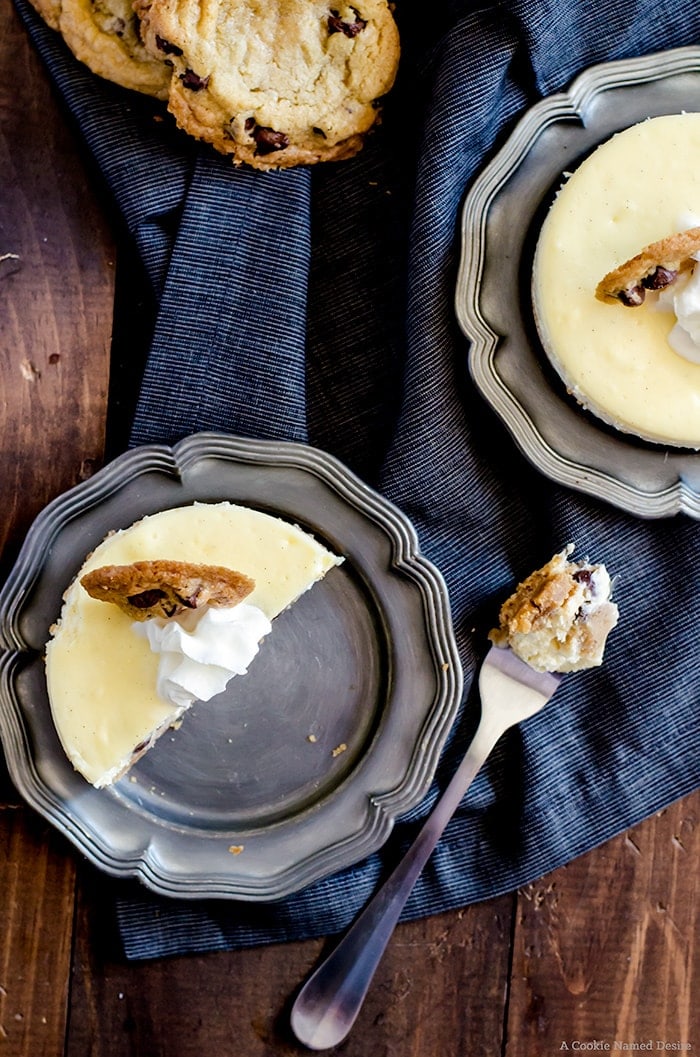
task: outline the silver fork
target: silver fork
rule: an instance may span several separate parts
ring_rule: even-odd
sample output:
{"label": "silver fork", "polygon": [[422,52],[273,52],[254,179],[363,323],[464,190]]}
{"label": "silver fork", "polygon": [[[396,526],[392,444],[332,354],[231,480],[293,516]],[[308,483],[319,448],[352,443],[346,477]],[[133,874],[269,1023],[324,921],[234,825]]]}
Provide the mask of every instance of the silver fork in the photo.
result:
{"label": "silver fork", "polygon": [[291,1011],[291,1027],[298,1040],[310,1049],[321,1050],[335,1046],[347,1036],[360,1010],[374,974],[411,890],[446,826],[481,767],[504,732],[511,727],[539,712],[553,695],[561,679],[560,675],[536,672],[509,650],[492,646],[483,662],[479,676],[481,716],[476,732],[459,767],[411,846],[384,884],[377,891],[338,944],[316,969],[299,991]]}

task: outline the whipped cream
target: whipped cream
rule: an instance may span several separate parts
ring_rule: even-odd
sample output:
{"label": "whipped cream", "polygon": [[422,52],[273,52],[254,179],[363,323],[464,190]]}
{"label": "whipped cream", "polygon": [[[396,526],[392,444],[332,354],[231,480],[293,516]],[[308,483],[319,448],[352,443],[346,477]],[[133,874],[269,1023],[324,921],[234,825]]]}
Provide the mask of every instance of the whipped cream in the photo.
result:
{"label": "whipped cream", "polygon": [[692,269],[678,277],[673,283],[659,294],[659,307],[670,308],[676,317],[676,321],[668,336],[668,343],[674,351],[692,363],[700,363],[700,266],[694,266]]}
{"label": "whipped cream", "polygon": [[217,608],[203,607],[201,611],[192,611],[172,619],[153,618],[133,625],[134,631],[146,638],[152,651],[159,655],[157,693],[165,700],[177,706],[188,707],[196,700],[206,701],[223,691],[232,677],[244,674],[259,648],[260,641],[271,629],[271,622],[260,609],[250,604],[240,603],[232,607]]}
{"label": "whipped cream", "polygon": [[[672,310],[677,320],[668,336],[668,343],[675,352],[690,362],[700,363],[700,268],[695,267],[680,275],[674,282],[659,292],[658,303],[659,308]],[[700,217],[690,211],[684,211],[678,217],[678,231],[683,231],[700,226]],[[700,254],[693,254],[694,260],[700,260]]]}

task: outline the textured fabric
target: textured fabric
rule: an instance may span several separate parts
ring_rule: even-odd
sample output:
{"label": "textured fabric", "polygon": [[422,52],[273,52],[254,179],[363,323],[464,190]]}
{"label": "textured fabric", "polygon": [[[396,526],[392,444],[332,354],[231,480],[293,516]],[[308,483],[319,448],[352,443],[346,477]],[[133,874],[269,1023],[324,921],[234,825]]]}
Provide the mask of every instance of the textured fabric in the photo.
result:
{"label": "textured fabric", "polygon": [[[427,25],[424,7],[402,0],[397,11],[404,46],[400,79],[387,101],[383,124],[357,159],[336,165],[273,175],[238,171],[152,118],[158,107],[99,82],[76,64],[19,0],[21,13],[93,155],[143,259],[160,307],[132,432],[133,442],[174,440],[197,429],[212,428],[251,436],[302,439],[333,452],[400,506],[416,524],[423,550],[446,576],[468,686],[484,650],[486,632],[511,586],[569,541],[615,573],[622,620],[610,640],[604,668],[564,680],[554,707],[504,737],[446,832],[406,907],[406,918],[429,914],[516,889],[618,833],[700,785],[699,667],[695,628],[700,611],[698,526],[685,517],[644,522],[548,482],[526,463],[468,380],[466,343],[457,330],[453,309],[460,204],[471,180],[526,106],[564,86],[590,63],[696,42],[700,28],[700,10],[689,4],[613,0],[604,7],[575,0],[507,0],[478,9],[457,0],[434,5]],[[134,958],[247,945],[332,933],[346,926],[409,841],[455,767],[475,727],[478,704],[469,693],[424,802],[398,824],[382,852],[277,904],[162,901],[135,884],[116,885],[118,917],[126,954]]]}

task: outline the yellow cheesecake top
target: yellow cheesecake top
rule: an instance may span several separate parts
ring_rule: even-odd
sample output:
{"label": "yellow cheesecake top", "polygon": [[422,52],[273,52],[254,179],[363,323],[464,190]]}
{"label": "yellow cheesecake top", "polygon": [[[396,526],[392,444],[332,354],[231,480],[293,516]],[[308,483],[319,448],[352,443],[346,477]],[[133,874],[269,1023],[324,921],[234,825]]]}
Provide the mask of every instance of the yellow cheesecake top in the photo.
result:
{"label": "yellow cheesecake top", "polygon": [[114,605],[91,598],[78,582],[81,576],[98,566],[164,558],[229,567],[254,579],[255,586],[245,601],[259,608],[271,620],[341,561],[301,528],[269,515],[237,504],[197,504],[157,513],[107,537],[90,555],[67,591],[60,619],[46,650],[48,692],[54,723],[67,756],[88,781],[99,786],[112,782],[130,762],[135,749],[171,723],[179,711],[156,694],[158,660],[145,639],[134,632],[131,619]]}
{"label": "yellow cheesecake top", "polygon": [[690,113],[649,119],[618,134],[594,151],[563,184],[543,224],[536,249],[532,293],[538,330],[548,356],[570,390],[583,405],[615,427],[655,442],[700,448],[700,366],[675,352],[666,340],[676,320],[671,307],[660,308],[654,296],[635,308],[601,302],[594,296],[600,279],[648,245],[700,222],[700,114]]}

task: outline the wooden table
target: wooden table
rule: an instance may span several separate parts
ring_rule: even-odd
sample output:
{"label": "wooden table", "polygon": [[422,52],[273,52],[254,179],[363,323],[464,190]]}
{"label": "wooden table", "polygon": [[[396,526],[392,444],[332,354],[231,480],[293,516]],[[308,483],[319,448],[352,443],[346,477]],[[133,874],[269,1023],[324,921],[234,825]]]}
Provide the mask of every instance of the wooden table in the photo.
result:
{"label": "wooden table", "polygon": [[[699,924],[700,792],[515,894],[398,928],[354,1032],[340,1049],[349,1057],[495,1057],[546,1057],[564,1052],[622,1051],[627,1043],[700,1047],[700,949],[695,942]],[[99,186],[9,0],[0,0],[2,203],[0,223],[0,572],[5,576],[32,517],[55,495],[94,472],[111,452],[106,446],[110,362],[125,372],[127,339],[118,328],[112,350],[116,266],[129,254],[110,225]],[[323,949],[320,941],[128,964],[120,954],[108,912],[110,883],[82,861],[73,847],[19,800],[0,762],[0,1053],[5,1057],[127,1057],[200,1057],[204,1054],[244,1057],[305,1052],[291,1039],[286,1020],[289,998]],[[116,376],[112,400],[125,390]]]}

